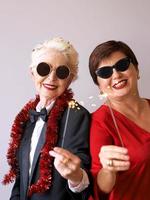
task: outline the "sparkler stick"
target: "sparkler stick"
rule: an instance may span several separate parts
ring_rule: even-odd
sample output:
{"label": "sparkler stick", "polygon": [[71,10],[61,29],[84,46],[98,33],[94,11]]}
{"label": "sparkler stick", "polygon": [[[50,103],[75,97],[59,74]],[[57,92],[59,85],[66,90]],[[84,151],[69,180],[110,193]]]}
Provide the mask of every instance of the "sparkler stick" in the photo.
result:
{"label": "sparkler stick", "polygon": [[111,107],[111,104],[109,98],[107,98],[107,104],[109,108],[113,121],[116,129],[117,134],[121,143],[121,146],[124,147],[124,144],[119,130],[115,117],[113,111]]}
{"label": "sparkler stick", "polygon": [[[117,134],[120,141],[122,147],[124,147],[125,146],[122,139],[118,126],[115,118],[113,110],[111,106],[111,103],[108,97],[108,93],[109,95],[110,93],[108,90],[107,94],[106,92],[99,95],[98,95],[100,100],[105,99],[107,100],[106,103],[110,111],[111,116],[116,130],[116,134]],[[93,100],[93,96],[89,96],[88,98],[89,100]],[[91,104],[89,105],[93,107],[94,107],[97,105],[93,103]],[[82,102],[81,100],[82,104],[83,106],[84,104],[83,100]],[[110,89],[109,85],[107,89],[110,90],[108,89]]]}
{"label": "sparkler stick", "polygon": [[[110,111],[110,113],[112,117],[113,122],[116,129],[117,134],[121,143],[121,146],[124,147],[125,146],[122,139],[118,126],[115,118],[114,113],[111,106],[111,103],[108,97],[108,93],[101,93],[103,94],[99,95],[101,99],[104,98],[106,98],[107,99],[106,104],[107,104]],[[109,86],[108,89],[110,88]]]}
{"label": "sparkler stick", "polygon": [[77,102],[75,100],[71,100],[68,104],[67,116],[66,117],[65,125],[62,138],[62,142],[61,146],[63,149],[64,145],[64,144],[66,133],[68,123],[70,111],[71,107],[73,109],[81,110],[80,109]]}
{"label": "sparkler stick", "polygon": [[70,107],[68,107],[66,119],[65,125],[62,138],[62,142],[61,146],[63,149],[64,145],[64,142],[66,134],[66,133],[68,122],[70,110]]}

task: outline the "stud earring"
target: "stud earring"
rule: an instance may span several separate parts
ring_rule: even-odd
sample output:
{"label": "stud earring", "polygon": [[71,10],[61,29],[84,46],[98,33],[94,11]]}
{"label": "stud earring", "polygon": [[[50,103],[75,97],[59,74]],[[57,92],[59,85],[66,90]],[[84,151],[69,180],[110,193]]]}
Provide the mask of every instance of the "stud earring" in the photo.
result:
{"label": "stud earring", "polygon": [[100,95],[103,95],[104,94],[103,91],[100,91]]}

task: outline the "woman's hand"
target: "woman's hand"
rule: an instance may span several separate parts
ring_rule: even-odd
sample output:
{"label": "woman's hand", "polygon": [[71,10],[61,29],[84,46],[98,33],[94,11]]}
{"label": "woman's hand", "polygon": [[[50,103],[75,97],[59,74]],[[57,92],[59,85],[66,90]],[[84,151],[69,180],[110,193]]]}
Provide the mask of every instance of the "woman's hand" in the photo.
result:
{"label": "woman's hand", "polygon": [[128,151],[126,148],[112,145],[108,145],[106,146],[102,146],[99,155],[100,161],[102,165],[102,167],[99,172],[97,178],[97,183],[100,189],[106,193],[107,193],[111,192],[115,184],[116,180],[116,173],[119,171],[124,171],[129,169],[130,165]]}
{"label": "woman's hand", "polygon": [[126,148],[112,145],[108,145],[106,146],[102,146],[99,155],[100,161],[104,169],[105,169],[109,170],[113,172],[122,171],[128,170],[130,166],[129,156],[128,154],[128,150]]}
{"label": "woman's hand", "polygon": [[83,176],[82,168],[81,170],[80,165],[81,161],[80,158],[68,151],[64,149],[59,147],[55,147],[52,151],[49,152],[52,157],[53,155],[54,159],[54,165],[57,170],[60,174],[61,176],[70,181],[70,183],[74,186],[78,185],[81,181]]}

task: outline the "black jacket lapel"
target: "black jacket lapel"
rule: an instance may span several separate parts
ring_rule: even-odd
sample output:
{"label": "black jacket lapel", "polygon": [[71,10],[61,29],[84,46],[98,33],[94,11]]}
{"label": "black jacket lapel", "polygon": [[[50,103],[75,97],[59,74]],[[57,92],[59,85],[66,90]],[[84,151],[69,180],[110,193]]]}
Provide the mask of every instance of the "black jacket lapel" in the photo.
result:
{"label": "black jacket lapel", "polygon": [[45,137],[46,127],[47,129],[46,124],[44,124],[43,128],[40,135],[37,146],[35,152],[32,165],[31,172],[29,180],[29,185],[30,185],[34,171],[36,164],[40,154],[42,148],[45,142]]}
{"label": "black jacket lapel", "polygon": [[21,185],[22,188],[20,189],[22,190],[24,195],[26,195],[26,193],[28,186],[28,182],[29,166],[29,156],[30,148],[31,138],[35,124],[27,123],[27,125],[25,129],[24,136],[21,143],[20,150],[20,171],[22,172],[21,174],[22,178],[20,179],[22,180]]}

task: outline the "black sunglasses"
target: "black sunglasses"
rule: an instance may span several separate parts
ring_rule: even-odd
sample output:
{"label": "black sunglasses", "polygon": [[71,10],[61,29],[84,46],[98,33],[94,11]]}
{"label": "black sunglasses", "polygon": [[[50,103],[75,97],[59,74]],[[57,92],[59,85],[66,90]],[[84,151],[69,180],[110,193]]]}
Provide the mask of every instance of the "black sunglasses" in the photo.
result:
{"label": "black sunglasses", "polygon": [[113,69],[115,69],[117,71],[123,72],[127,70],[129,67],[131,61],[130,60],[128,57],[124,57],[126,58],[121,59],[118,61],[112,66],[105,66],[97,69],[95,73],[97,73],[95,74],[101,78],[106,79],[111,77],[113,73]]}
{"label": "black sunglasses", "polygon": [[[38,74],[43,77],[49,75],[49,72],[50,74],[53,70],[52,66],[44,62],[42,62],[38,64],[36,69]],[[67,66],[63,65],[59,66],[55,69],[56,76],[60,79],[66,79],[70,74],[70,70]]]}

